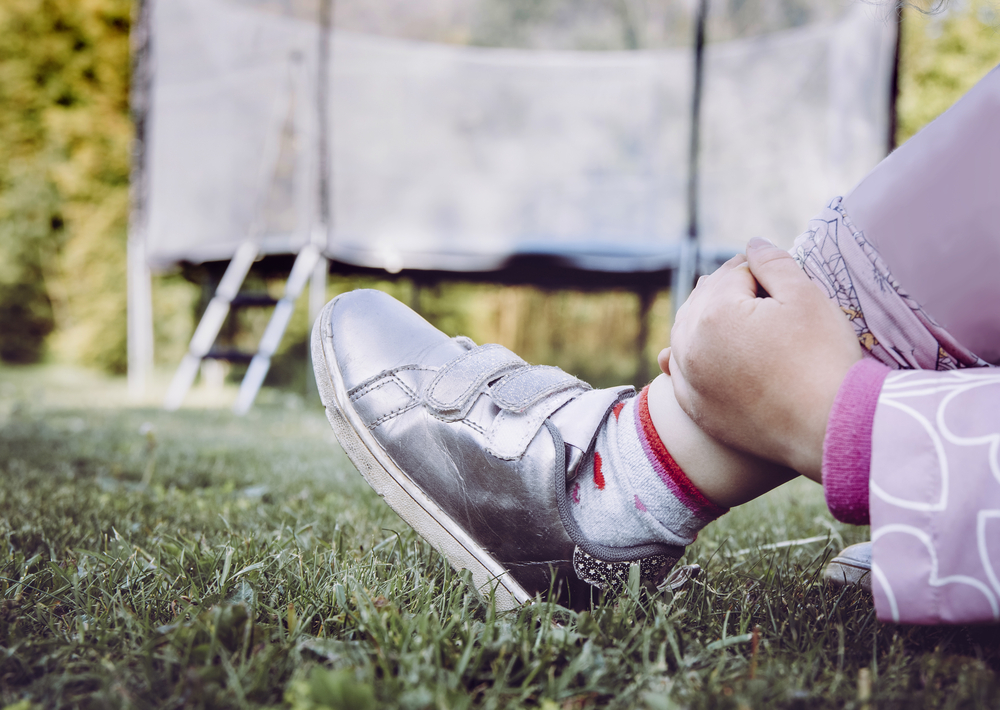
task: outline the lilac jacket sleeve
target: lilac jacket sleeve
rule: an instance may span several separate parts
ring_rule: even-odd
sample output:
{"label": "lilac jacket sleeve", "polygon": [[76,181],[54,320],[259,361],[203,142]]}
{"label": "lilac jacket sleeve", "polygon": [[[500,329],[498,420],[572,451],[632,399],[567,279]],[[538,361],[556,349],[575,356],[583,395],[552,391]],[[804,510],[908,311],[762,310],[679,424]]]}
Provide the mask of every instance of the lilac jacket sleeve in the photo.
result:
{"label": "lilac jacket sleeve", "polygon": [[[878,618],[886,621],[926,624],[1000,621],[1000,372],[993,368],[974,368],[952,371],[884,371],[879,378],[857,372],[870,366],[859,363],[845,380],[837,401],[855,397],[854,407],[833,408],[824,453],[824,486],[834,515],[850,517],[862,507],[859,482],[865,478],[863,458],[867,408],[878,379],[882,379],[871,423],[868,504],[873,544],[872,584]],[[832,454],[846,440],[852,446],[842,458]]]}

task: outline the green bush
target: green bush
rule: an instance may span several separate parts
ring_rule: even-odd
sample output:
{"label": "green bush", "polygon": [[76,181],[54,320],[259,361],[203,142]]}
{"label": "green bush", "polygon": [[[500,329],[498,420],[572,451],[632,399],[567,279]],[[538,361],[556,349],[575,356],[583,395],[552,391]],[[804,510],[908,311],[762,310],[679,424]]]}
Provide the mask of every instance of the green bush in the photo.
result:
{"label": "green bush", "polygon": [[62,221],[57,209],[57,198],[50,182],[27,165],[7,164],[7,174],[10,178],[9,188],[0,194],[0,359],[10,362],[31,362],[39,360],[46,338],[53,329],[53,313],[46,287],[44,270],[61,232]]}
{"label": "green bush", "polygon": [[4,156],[0,163],[0,357],[8,361],[38,361],[47,343],[59,358],[121,372],[125,365],[125,247],[128,202],[129,148],[132,130],[128,112],[129,30],[131,0],[5,0],[0,5],[0,143]]}
{"label": "green bush", "polygon": [[967,0],[943,5],[943,12],[927,15],[915,7],[907,7],[903,20],[903,38],[901,56],[900,91],[898,103],[898,142],[903,142],[944,111],[971,88],[991,69],[1000,63],[1000,6],[993,0]]}

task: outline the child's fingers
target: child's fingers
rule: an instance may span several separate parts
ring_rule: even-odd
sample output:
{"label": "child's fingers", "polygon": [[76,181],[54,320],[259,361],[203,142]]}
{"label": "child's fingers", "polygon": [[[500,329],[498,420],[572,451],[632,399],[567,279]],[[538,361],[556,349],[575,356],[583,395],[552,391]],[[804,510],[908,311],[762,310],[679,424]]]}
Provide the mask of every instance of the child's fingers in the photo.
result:
{"label": "child's fingers", "polygon": [[746,263],[746,256],[743,254],[738,254],[725,262],[713,273],[700,276],[697,281],[694,289],[689,297],[689,301],[694,298],[697,294],[711,288],[714,283],[724,278],[727,273],[741,265]]}
{"label": "child's fingers", "polygon": [[750,269],[748,262],[744,261],[730,270],[720,282],[719,286],[720,292],[728,292],[735,296],[741,296],[749,298],[755,298],[757,293],[758,283]]}
{"label": "child's fingers", "polygon": [[671,348],[667,347],[660,351],[657,359],[659,367],[664,374],[670,375],[670,366],[669,364],[671,352]]}

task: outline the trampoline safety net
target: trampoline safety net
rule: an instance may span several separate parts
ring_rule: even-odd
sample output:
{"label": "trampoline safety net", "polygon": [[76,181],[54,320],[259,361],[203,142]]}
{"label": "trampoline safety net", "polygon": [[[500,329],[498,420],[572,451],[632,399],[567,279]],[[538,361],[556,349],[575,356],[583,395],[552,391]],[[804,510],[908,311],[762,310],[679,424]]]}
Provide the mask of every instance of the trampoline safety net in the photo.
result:
{"label": "trampoline safety net", "polygon": [[[265,254],[295,254],[313,240],[328,258],[355,266],[466,272],[500,269],[516,254],[555,256],[574,268],[605,271],[656,271],[675,266],[688,228],[687,200],[694,64],[691,35],[695,3],[686,0],[552,1],[540,24],[503,35],[487,21],[503,9],[501,0],[341,1],[329,24],[320,20],[320,0],[145,0],[151,3],[151,62],[145,155],[146,255],[151,266],[229,259],[241,243],[254,239]],[[886,6],[831,0],[713,0],[705,47],[698,164],[698,239],[703,255],[722,255],[742,249],[749,237],[760,235],[786,246],[830,197],[844,193],[886,154],[896,25]],[[641,10],[646,22],[627,23],[618,7]]]}

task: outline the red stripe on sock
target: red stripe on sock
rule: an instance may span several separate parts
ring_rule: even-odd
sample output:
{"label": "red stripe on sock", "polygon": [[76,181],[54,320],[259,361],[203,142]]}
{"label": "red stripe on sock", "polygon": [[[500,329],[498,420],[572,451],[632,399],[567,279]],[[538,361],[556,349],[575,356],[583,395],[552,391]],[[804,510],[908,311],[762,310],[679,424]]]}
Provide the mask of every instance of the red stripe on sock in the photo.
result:
{"label": "red stripe on sock", "polygon": [[605,489],[605,480],[602,468],[602,460],[599,453],[595,451],[594,456],[594,482],[599,491]]}
{"label": "red stripe on sock", "polygon": [[661,478],[693,513],[714,519],[728,512],[728,508],[717,505],[706,497],[690,480],[674,460],[662,442],[652,422],[648,407],[648,385],[640,393],[636,409],[640,435],[643,439],[643,447]]}
{"label": "red stripe on sock", "polygon": [[625,405],[623,402],[620,402],[614,406],[612,410],[617,421],[620,414]]}

